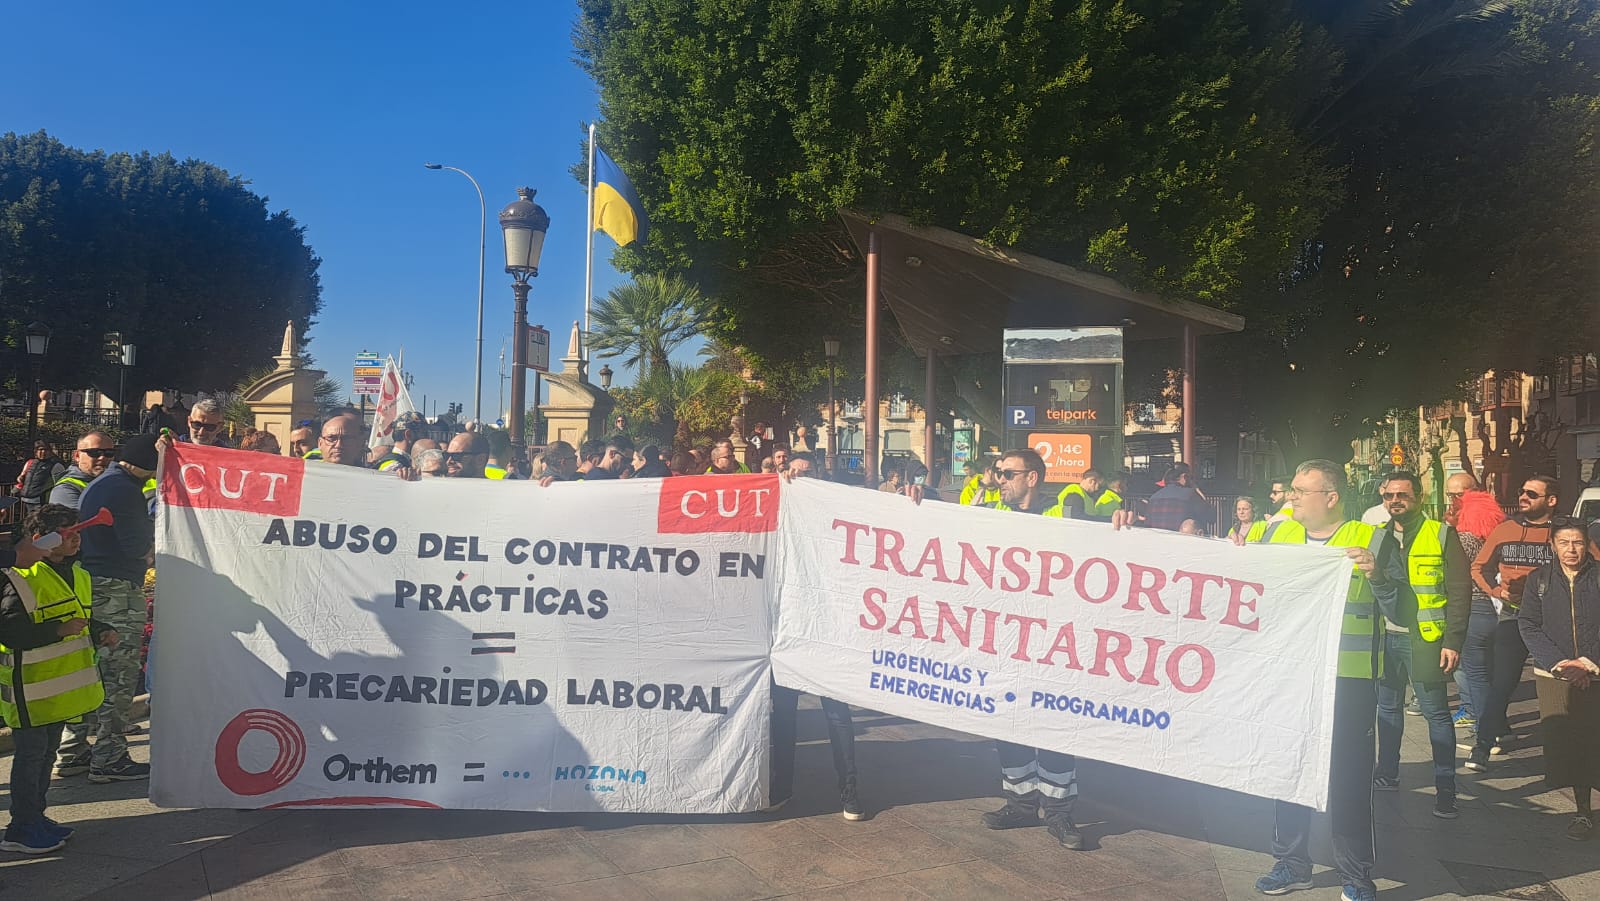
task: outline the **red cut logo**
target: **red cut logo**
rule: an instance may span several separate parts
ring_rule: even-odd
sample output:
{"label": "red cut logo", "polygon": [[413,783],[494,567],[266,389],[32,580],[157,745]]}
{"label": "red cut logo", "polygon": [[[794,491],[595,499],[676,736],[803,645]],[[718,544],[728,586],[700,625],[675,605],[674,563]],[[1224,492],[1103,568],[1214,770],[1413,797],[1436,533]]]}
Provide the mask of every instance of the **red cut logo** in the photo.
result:
{"label": "red cut logo", "polygon": [[299,515],[305,464],[303,459],[175,442],[166,454],[160,487],[163,501],[169,505],[195,508],[237,510],[281,517]]}
{"label": "red cut logo", "polygon": [[753,475],[716,475],[669,478],[661,481],[658,512],[658,532],[668,534],[726,532],[749,533],[769,532],[776,530],[779,504],[778,476],[757,473]]}

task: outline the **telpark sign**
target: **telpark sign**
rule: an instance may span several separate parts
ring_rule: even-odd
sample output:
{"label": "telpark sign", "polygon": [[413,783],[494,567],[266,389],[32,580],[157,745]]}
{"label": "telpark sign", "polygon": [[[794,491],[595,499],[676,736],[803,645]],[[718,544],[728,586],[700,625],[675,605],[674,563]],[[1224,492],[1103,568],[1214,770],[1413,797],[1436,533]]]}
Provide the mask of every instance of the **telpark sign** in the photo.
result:
{"label": "telpark sign", "polygon": [[750,811],[766,804],[770,672],[782,683],[929,722],[1319,806],[1325,794],[1333,651],[1348,567],[1334,551],[1291,548],[1237,548],[1178,536],[1114,534],[1104,527],[963,509],[815,482],[781,483],[771,475],[715,476],[553,485],[481,480],[399,481],[388,475],[247,452],[178,445],[164,457],[159,527],[156,661],[164,702],[156,707],[152,798],[166,807],[397,806],[707,813]]}

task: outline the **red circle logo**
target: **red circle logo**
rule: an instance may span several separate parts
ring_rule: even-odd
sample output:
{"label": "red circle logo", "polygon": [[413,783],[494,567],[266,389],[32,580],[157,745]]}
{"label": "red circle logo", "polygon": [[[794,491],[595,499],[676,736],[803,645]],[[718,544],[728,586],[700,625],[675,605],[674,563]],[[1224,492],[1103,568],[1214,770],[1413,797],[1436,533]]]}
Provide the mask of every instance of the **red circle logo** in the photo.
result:
{"label": "red circle logo", "polygon": [[[268,709],[250,709],[242,712],[229,722],[218,736],[215,752],[215,768],[220,781],[231,791],[238,795],[251,796],[265,794],[281,788],[294,779],[302,767],[306,757],[306,741],[300,728],[284,714]],[[262,772],[248,772],[241,767],[238,755],[240,745],[245,735],[252,731],[262,731],[272,736],[278,744],[277,756],[269,768]]]}

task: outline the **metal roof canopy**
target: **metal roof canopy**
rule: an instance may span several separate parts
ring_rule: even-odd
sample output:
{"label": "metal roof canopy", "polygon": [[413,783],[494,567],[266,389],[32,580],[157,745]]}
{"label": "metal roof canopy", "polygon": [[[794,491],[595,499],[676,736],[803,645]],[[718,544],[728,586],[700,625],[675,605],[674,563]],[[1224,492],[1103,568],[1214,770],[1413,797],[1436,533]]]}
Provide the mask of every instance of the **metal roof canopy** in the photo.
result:
{"label": "metal roof canopy", "polygon": [[1195,335],[1234,332],[1244,329],[1244,318],[1190,301],[1167,299],[1129,289],[1112,279],[1019,251],[992,246],[964,234],[937,227],[921,227],[896,214],[872,215],[844,208],[839,212],[855,243],[865,256],[869,233],[876,232],[883,264],[878,289],[916,352],[941,354],[983,353],[999,351],[1005,328],[1047,328],[1124,325],[1128,341],[1182,338],[1187,324]]}

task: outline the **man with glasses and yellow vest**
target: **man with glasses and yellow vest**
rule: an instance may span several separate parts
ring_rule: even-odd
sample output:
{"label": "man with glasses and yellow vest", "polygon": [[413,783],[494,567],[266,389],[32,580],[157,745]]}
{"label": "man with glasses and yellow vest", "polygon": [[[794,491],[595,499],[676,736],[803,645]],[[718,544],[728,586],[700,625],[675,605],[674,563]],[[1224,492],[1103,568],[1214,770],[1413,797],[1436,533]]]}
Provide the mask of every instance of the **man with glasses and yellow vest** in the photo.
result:
{"label": "man with glasses and yellow vest", "polygon": [[[1415,620],[1416,602],[1410,588],[1405,558],[1388,531],[1345,518],[1346,477],[1342,466],[1327,460],[1311,460],[1298,466],[1288,494],[1293,507],[1293,519],[1268,524],[1259,540],[1264,543],[1309,544],[1343,548],[1354,564],[1344,611],[1337,664],[1329,800],[1335,861],[1343,880],[1343,901],[1375,901],[1376,887],[1371,876],[1375,859],[1372,794],[1377,686],[1384,673],[1384,620],[1410,626]],[[1258,893],[1278,895],[1312,887],[1310,848],[1311,809],[1279,801],[1276,806],[1273,852],[1277,861],[1270,873],[1255,882]]]}
{"label": "man with glasses and yellow vest", "polygon": [[1399,791],[1400,745],[1404,729],[1403,703],[1407,684],[1411,686],[1428,727],[1433,760],[1436,797],[1433,815],[1442,819],[1456,819],[1455,738],[1445,684],[1458,665],[1471,614],[1471,580],[1468,560],[1453,527],[1425,516],[1420,507],[1421,481],[1413,472],[1397,471],[1385,477],[1379,495],[1391,520],[1384,528],[1397,539],[1409,570],[1409,583],[1418,603],[1414,626],[1407,627],[1387,621],[1385,636],[1385,672],[1378,688],[1378,762],[1373,784],[1378,791]]}
{"label": "man with glasses and yellow vest", "polygon": [[[44,559],[25,569],[7,569],[0,581],[0,713],[13,732],[15,747],[11,775],[11,820],[0,843],[0,850],[42,855],[60,849],[75,831],[46,817],[46,794],[51,778],[50,771],[65,724],[97,709],[105,700],[94,649],[96,645],[115,647],[119,636],[113,627],[90,619],[92,589],[90,575],[71,559],[79,552],[80,538],[76,532],[60,536],[60,543],[48,550]],[[64,505],[46,504],[30,516],[24,526],[33,541],[77,523],[78,513]]]}

